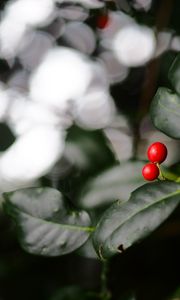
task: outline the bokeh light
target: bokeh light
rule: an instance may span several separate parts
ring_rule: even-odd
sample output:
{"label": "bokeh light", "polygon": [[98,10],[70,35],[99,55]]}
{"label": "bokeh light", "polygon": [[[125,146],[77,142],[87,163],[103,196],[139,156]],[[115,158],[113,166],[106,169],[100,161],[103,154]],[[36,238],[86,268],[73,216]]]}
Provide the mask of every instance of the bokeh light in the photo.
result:
{"label": "bokeh light", "polygon": [[156,41],[154,33],[150,28],[143,26],[136,25],[132,24],[134,25],[129,25],[118,31],[114,38],[112,47],[117,57],[120,61],[123,64],[130,67],[135,67],[143,65],[149,61],[153,56],[155,51],[156,43]]}

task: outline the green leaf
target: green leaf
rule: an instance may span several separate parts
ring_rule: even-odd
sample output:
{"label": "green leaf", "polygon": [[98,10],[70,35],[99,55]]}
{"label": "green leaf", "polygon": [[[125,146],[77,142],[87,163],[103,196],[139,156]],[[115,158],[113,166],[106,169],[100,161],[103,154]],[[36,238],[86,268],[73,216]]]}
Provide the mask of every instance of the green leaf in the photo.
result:
{"label": "green leaf", "polygon": [[170,80],[172,85],[178,94],[180,94],[180,53],[175,59],[170,69],[168,74],[169,80]]}
{"label": "green leaf", "polygon": [[106,168],[106,167],[116,163],[114,155],[109,145],[109,143],[102,131],[99,130],[95,131],[87,131],[75,126],[70,128],[66,141],[65,156],[70,163],[81,171],[86,172],[87,176],[88,176]]}
{"label": "green leaf", "polygon": [[134,243],[148,235],[160,225],[172,212],[176,207],[180,201],[180,184],[172,182],[165,181],[163,182],[155,182],[146,184],[135,190],[131,195],[129,201],[122,203],[117,202],[110,207],[104,214],[98,224],[95,232],[93,238],[95,248],[100,258],[107,258],[130,247]]}
{"label": "green leaf", "polygon": [[86,243],[81,246],[83,247],[80,247],[77,251],[77,253],[81,256],[88,258],[94,259],[98,259],[97,253],[96,252],[93,246],[92,238],[90,235],[90,237],[86,242]]}
{"label": "green leaf", "polygon": [[173,176],[180,177],[180,161],[178,162],[173,165],[169,167],[169,171],[175,175]]}
{"label": "green leaf", "polygon": [[80,191],[84,186],[89,179],[111,166],[117,164],[116,158],[111,148],[108,140],[103,132],[99,130],[95,131],[86,131],[75,126],[72,126],[69,130],[68,135],[66,139],[66,144],[64,154],[66,165],[69,164],[69,171],[64,177],[60,179],[59,184],[62,190],[68,197],[72,198],[72,192],[73,194],[73,201],[75,198],[75,203]]}
{"label": "green leaf", "polygon": [[56,256],[69,253],[80,247],[88,238],[90,233],[93,229],[89,227],[90,223],[89,215],[84,211],[77,212],[73,211],[70,211],[65,207],[62,195],[59,191],[51,188],[28,188],[26,189],[18,190],[14,192],[4,193],[4,208],[7,214],[11,216],[17,225],[18,235],[21,246],[29,253],[47,256]]}
{"label": "green leaf", "polygon": [[90,209],[100,207],[100,206],[109,204],[118,199],[124,201],[128,199],[132,191],[144,183],[144,181],[141,174],[141,170],[144,164],[145,163],[138,161],[133,162],[127,162],[120,164],[122,165],[112,167],[103,172],[93,179],[88,182],[82,190],[79,197],[79,205],[86,209]]}
{"label": "green leaf", "polygon": [[159,130],[163,132],[167,135],[174,138],[179,139],[180,137],[180,97],[169,89],[168,88],[160,87],[155,95],[151,105],[150,111],[153,124]]}

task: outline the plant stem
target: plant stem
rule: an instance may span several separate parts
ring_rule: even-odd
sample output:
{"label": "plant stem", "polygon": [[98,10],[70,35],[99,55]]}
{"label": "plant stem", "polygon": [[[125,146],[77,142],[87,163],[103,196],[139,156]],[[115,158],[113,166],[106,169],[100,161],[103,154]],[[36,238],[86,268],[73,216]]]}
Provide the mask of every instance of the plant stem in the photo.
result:
{"label": "plant stem", "polygon": [[159,169],[159,174],[160,180],[166,180],[168,178],[165,178],[161,170],[159,163],[156,164]]}
{"label": "plant stem", "polygon": [[100,299],[104,300],[108,300],[111,299],[111,295],[107,287],[107,276],[109,268],[109,262],[110,261],[106,260],[102,262],[101,280],[101,286]]}
{"label": "plant stem", "polygon": [[180,177],[178,177],[174,174],[165,170],[164,172],[165,174],[162,173],[159,163],[156,163],[156,164],[159,169],[159,179],[160,181],[165,180],[171,181],[179,183],[180,181]]}
{"label": "plant stem", "polygon": [[131,124],[133,133],[133,143],[132,156],[132,160],[136,160],[137,159],[138,147],[138,146],[140,139],[139,129],[140,123],[136,122],[133,123],[135,124]]}

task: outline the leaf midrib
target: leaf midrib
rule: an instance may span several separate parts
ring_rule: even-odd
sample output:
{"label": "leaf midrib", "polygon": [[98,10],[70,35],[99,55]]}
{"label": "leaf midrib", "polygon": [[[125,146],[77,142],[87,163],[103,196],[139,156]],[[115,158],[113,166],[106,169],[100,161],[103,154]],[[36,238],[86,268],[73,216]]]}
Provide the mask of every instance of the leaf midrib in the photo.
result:
{"label": "leaf midrib", "polygon": [[[108,240],[110,235],[115,233],[115,232],[119,230],[120,226],[121,227],[127,222],[131,219],[133,218],[140,213],[146,210],[150,207],[159,203],[162,201],[163,201],[168,198],[171,197],[175,196],[175,195],[180,193],[180,190],[176,190],[178,191],[171,193],[167,196],[166,196],[155,202],[152,202],[154,203],[146,206],[141,210],[140,210],[133,214],[118,226],[113,232],[113,233],[111,232],[106,239],[106,241]],[[123,203],[122,204],[123,206]]]}
{"label": "leaf midrib", "polygon": [[17,210],[19,214],[23,214],[29,217],[39,220],[44,223],[55,225],[59,226],[59,227],[75,231],[80,231],[91,232],[95,231],[95,227],[83,226],[71,225],[67,224],[63,224],[55,222],[47,221],[39,217],[35,217],[30,214],[26,212],[22,211],[16,207],[14,208]]}

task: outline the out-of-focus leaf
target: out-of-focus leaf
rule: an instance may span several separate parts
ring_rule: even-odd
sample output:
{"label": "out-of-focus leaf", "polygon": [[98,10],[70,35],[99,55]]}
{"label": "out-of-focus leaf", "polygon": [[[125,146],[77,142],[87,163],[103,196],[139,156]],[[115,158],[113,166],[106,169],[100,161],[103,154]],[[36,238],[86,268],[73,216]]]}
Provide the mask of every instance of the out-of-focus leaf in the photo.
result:
{"label": "out-of-focus leaf", "polygon": [[178,180],[179,176],[180,178],[180,172],[178,175],[178,166],[177,168],[174,166],[178,165],[177,166],[179,165],[178,164],[174,164],[176,165],[169,167],[171,168],[167,168],[163,166],[161,166],[161,170],[163,174],[163,175],[167,180],[174,181]]}
{"label": "out-of-focus leaf", "polygon": [[69,45],[78,50],[89,55],[94,51],[96,45],[96,41],[95,36],[92,29],[89,26],[82,22],[70,22],[67,24],[66,25],[63,37]]}
{"label": "out-of-focus leaf", "polygon": [[167,299],[170,300],[180,300],[180,288],[178,288],[174,294],[172,294],[174,295]]}
{"label": "out-of-focus leaf", "polygon": [[69,253],[80,247],[87,240],[92,229],[90,226],[90,219],[88,214],[84,211],[71,211],[67,209],[63,201],[62,194],[57,190],[50,188],[31,188],[14,191],[16,192],[4,193],[4,208],[8,215],[10,215],[15,222],[17,227],[18,235],[21,246],[29,253],[47,256],[56,256]]}
{"label": "out-of-focus leaf", "polygon": [[98,172],[103,169],[113,164],[115,164],[116,160],[107,140],[103,133],[99,130],[95,131],[86,131],[74,126],[69,131],[66,141],[65,153],[65,157],[76,167],[80,170],[84,172],[88,171],[88,174],[92,174],[98,170]]}
{"label": "out-of-focus leaf", "polygon": [[71,21],[79,21],[83,22],[84,20],[88,18],[88,10],[84,7],[73,3],[66,6],[62,6],[58,13],[60,14],[58,15],[64,19]]}
{"label": "out-of-focus leaf", "polygon": [[92,237],[90,237],[77,251],[79,255],[84,257],[94,259],[98,259],[97,253],[96,252],[93,246]]}
{"label": "out-of-focus leaf", "polygon": [[158,182],[146,184],[135,190],[131,195],[129,201],[122,203],[117,202],[110,207],[104,214],[98,224],[95,232],[93,238],[95,248],[98,254],[102,259],[107,258],[115,254],[123,251],[139,240],[145,237],[158,227],[172,212],[176,207],[180,201],[180,184],[166,181],[164,182]]}
{"label": "out-of-focus leaf", "polygon": [[175,89],[178,94],[180,94],[180,55],[177,55],[177,56],[174,61],[169,71],[168,76],[170,80],[172,85]]}
{"label": "out-of-focus leaf", "polygon": [[141,174],[141,170],[144,164],[143,162],[139,161],[132,162],[127,162],[120,164],[122,165],[112,167],[103,172],[93,179],[88,182],[82,190],[80,195],[79,202],[80,206],[84,208],[89,209],[96,208],[100,206],[109,204],[118,199],[124,201],[128,199],[132,191],[144,183],[144,181]]}
{"label": "out-of-focus leaf", "polygon": [[161,88],[160,87],[155,95],[151,105],[151,109],[150,111],[152,120],[155,127],[166,134],[167,135],[173,138],[179,139],[180,137],[180,97],[169,89],[162,87]]}
{"label": "out-of-focus leaf", "polygon": [[169,170],[171,172],[175,175],[173,176],[180,177],[180,162],[179,162],[175,164],[170,167]]}

